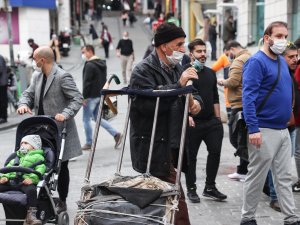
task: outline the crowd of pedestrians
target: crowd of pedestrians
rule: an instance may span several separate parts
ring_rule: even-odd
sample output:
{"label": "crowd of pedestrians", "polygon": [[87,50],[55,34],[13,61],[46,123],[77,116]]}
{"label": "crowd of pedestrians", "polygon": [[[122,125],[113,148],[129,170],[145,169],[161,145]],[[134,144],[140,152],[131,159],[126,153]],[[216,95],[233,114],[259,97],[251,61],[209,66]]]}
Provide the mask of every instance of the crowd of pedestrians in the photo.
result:
{"label": "crowd of pedestrians", "polygon": [[[183,171],[185,175],[188,199],[193,203],[201,203],[200,198],[197,192],[197,179],[196,175],[197,157],[200,146],[204,141],[208,153],[206,164],[206,176],[203,196],[218,201],[224,201],[228,197],[217,188],[216,179],[220,163],[224,133],[221,118],[218,85],[224,87],[227,104],[229,135],[230,141],[240,159],[236,172],[227,176],[232,179],[244,182],[240,225],[256,225],[256,210],[265,185],[270,196],[270,207],[283,213],[285,225],[300,225],[300,217],[296,215],[293,192],[300,192],[300,133],[299,129],[300,119],[300,89],[299,42],[287,42],[288,31],[286,22],[276,21],[268,25],[264,32],[262,48],[253,55],[235,39],[235,34],[233,17],[229,16],[224,23],[223,41],[225,45],[223,54],[218,58],[216,54],[217,22],[209,20],[207,40],[197,38],[189,43],[187,56],[184,45],[186,35],[174,14],[170,14],[156,29],[153,40],[141,62],[131,69],[135,58],[133,42],[129,37],[129,32],[125,30],[115,49],[116,54],[121,60],[123,84],[135,89],[171,90],[186,86],[188,81],[192,79],[195,92],[189,102],[189,113]],[[17,112],[21,114],[31,113],[34,107],[36,115],[51,115],[59,122],[67,121],[68,136],[58,184],[59,202],[57,206],[60,213],[67,210],[66,201],[69,189],[69,176],[68,163],[70,159],[82,154],[82,150],[91,150],[92,134],[91,120],[96,120],[100,101],[100,93],[107,81],[107,68],[106,61],[95,55],[95,46],[101,43],[105,52],[105,58],[109,58],[109,49],[112,44],[112,37],[108,30],[108,26],[104,24],[100,36],[92,24],[89,31],[94,41],[92,45],[84,45],[81,50],[84,65],[82,95],[78,89],[71,75],[57,66],[60,59],[56,35],[52,36],[49,46],[38,47],[31,38],[27,41],[33,50],[31,55],[34,71],[32,81],[19,100]],[[184,100],[181,95],[163,103],[158,118],[158,126],[156,134],[154,154],[152,161],[151,174],[165,181],[175,183],[181,126],[177,121],[182,121]],[[130,144],[133,169],[141,173],[145,172],[152,128],[154,105],[151,99],[143,97],[135,97],[132,101],[130,119]],[[0,56],[0,123],[7,122],[7,114],[3,108],[7,108],[8,98],[16,107],[16,99],[9,95],[15,91],[15,79],[7,71],[5,60]],[[190,224],[184,192],[180,185],[181,194],[175,220],[175,225],[186,225]],[[86,139],[84,146],[80,145],[74,117],[83,105],[83,121]],[[101,119],[101,126],[109,132],[115,141],[115,148],[119,148],[123,135],[111,126],[108,121]],[[292,156],[295,160],[299,180],[293,184],[291,174]],[[125,28],[128,21],[132,27],[135,20],[129,18],[131,12],[123,11],[121,17]],[[211,59],[215,62],[211,68],[207,65],[207,41],[209,41],[212,49]],[[224,68],[224,79],[217,79],[216,72]],[[159,2],[156,3],[155,15],[160,18]],[[184,57],[188,57],[187,63],[181,63]]]}

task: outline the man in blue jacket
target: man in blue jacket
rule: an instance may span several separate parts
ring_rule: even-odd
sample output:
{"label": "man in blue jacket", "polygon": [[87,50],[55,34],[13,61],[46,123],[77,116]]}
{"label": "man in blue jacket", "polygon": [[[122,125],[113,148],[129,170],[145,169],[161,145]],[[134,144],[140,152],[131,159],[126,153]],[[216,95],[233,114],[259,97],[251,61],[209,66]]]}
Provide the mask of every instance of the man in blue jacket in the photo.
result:
{"label": "man in blue jacket", "polygon": [[[291,143],[288,131],[286,127],[292,113],[292,82],[287,65],[284,58],[280,56],[285,50],[287,43],[286,39],[288,35],[287,25],[285,22],[277,21],[271,23],[265,30],[263,38],[264,43],[262,49],[250,58],[245,64],[243,72],[243,86],[242,97],[244,117],[247,125],[249,135],[248,142],[249,163],[248,167],[248,171],[244,186],[244,190],[241,225],[256,225],[255,214],[256,210],[264,184],[269,169],[271,169],[275,182],[275,188],[278,194],[278,198],[281,210],[285,217],[284,222],[285,225],[300,225],[300,219],[295,213],[295,205],[291,187],[292,183],[291,168]],[[275,87],[267,100],[264,100],[272,88],[275,83]]]}

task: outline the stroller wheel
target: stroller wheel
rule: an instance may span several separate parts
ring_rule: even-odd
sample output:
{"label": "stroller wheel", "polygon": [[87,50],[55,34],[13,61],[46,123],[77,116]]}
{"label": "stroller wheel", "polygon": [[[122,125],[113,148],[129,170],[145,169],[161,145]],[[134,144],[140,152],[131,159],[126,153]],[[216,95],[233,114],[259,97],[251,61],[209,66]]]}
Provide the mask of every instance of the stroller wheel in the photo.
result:
{"label": "stroller wheel", "polygon": [[57,225],[69,225],[69,216],[67,212],[65,211],[63,212],[62,212],[58,214]]}

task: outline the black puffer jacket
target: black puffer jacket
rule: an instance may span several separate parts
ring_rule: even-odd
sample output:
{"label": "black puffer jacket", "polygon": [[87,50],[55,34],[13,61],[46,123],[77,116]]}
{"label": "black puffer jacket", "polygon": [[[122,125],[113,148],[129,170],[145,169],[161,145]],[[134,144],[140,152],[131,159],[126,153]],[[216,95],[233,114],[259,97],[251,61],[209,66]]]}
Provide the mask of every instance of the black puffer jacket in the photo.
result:
{"label": "black puffer jacket", "polygon": [[[150,173],[155,176],[166,176],[170,173],[171,162],[177,162],[184,108],[184,98],[180,97],[174,97],[170,98],[161,98],[159,108],[154,148],[150,169]],[[143,173],[146,171],[153,121],[156,98],[135,97],[132,97],[132,102],[130,114],[130,142],[131,156],[133,167],[138,172]],[[135,67],[132,73],[130,84],[130,88],[141,89],[159,89],[163,90],[168,89],[174,89],[179,88],[178,81],[183,71],[182,67],[178,63],[170,75],[162,68],[158,57],[155,50],[150,55]]]}
{"label": "black puffer jacket", "polygon": [[83,95],[84,99],[100,97],[100,92],[106,82],[107,76],[107,70],[106,61],[99,58],[95,56],[93,56],[90,60],[86,62],[83,71]]}

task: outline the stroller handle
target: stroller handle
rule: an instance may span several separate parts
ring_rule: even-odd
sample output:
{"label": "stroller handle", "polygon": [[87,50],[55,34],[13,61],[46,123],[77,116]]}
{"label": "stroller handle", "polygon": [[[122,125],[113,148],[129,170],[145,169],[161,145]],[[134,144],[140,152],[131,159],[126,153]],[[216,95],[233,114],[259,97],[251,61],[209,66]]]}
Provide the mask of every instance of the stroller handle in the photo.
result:
{"label": "stroller handle", "polygon": [[39,178],[41,180],[43,179],[43,175],[39,172],[34,170],[34,169],[23,167],[15,166],[11,166],[13,167],[7,167],[0,169],[0,173],[1,173],[5,174],[4,173],[16,172],[27,173],[25,174],[29,173],[33,173],[36,174]]}

